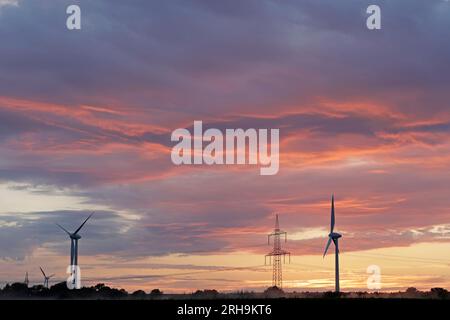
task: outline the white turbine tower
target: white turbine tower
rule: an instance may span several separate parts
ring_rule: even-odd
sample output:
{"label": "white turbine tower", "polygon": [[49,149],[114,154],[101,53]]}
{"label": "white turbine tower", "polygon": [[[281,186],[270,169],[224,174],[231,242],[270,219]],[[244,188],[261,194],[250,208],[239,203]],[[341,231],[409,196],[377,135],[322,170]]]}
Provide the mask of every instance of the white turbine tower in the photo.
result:
{"label": "white turbine tower", "polygon": [[57,225],[70,236],[71,244],[70,263],[71,273],[72,273],[73,285],[74,285],[79,282],[77,276],[78,278],[78,240],[82,238],[81,237],[78,233],[89,219],[90,219],[93,214],[93,211],[78,228],[72,233],[71,233],[65,229],[65,228],[58,224]]}
{"label": "white turbine tower", "polygon": [[323,256],[324,258],[331,243],[332,242],[333,242],[335,246],[335,289],[336,293],[339,293],[340,289],[339,282],[339,252],[338,239],[342,237],[342,235],[338,233],[334,232],[335,221],[334,202],[334,195],[332,195],[331,214],[330,232],[328,236],[329,237]]}
{"label": "white turbine tower", "polygon": [[44,277],[44,287],[47,288],[49,287],[49,279],[53,277],[56,274],[53,274],[49,276],[47,276],[41,266],[40,269]]}

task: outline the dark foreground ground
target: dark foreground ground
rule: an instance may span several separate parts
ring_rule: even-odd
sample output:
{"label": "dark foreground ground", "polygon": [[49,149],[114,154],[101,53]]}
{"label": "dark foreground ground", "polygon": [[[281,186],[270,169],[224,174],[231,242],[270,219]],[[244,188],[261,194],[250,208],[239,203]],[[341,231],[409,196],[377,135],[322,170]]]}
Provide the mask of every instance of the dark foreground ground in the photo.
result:
{"label": "dark foreground ground", "polygon": [[411,288],[403,292],[381,293],[356,292],[336,294],[329,292],[293,292],[287,293],[275,287],[270,288],[263,292],[247,292],[221,293],[214,290],[201,290],[188,294],[165,294],[157,289],[146,292],[140,290],[130,293],[120,289],[111,288],[101,284],[76,290],[68,290],[64,283],[57,284],[48,289],[41,286],[29,287],[23,284],[17,283],[3,287],[0,291],[0,310],[2,315],[10,314],[28,318],[45,315],[45,318],[81,318],[85,316],[103,319],[108,315],[113,315],[114,318],[132,320],[137,317],[144,319],[289,319],[300,319],[332,317],[339,319],[371,319],[375,317],[380,319],[391,318],[395,314],[401,319],[419,316],[423,319],[448,318],[450,311],[450,293],[444,288],[434,288],[428,291],[421,291]]}
{"label": "dark foreground ground", "polygon": [[333,317],[333,319],[389,319],[396,315],[399,319],[414,318],[430,319],[439,318],[447,319],[450,311],[450,300],[428,299],[377,299],[373,298],[365,299],[355,298],[349,299],[335,298],[321,299],[315,298],[293,299],[280,298],[276,299],[253,299],[163,300],[25,300],[0,300],[0,309],[3,314],[13,314],[28,318],[45,315],[45,318],[98,318],[103,319],[111,316],[115,319],[246,319],[324,319]]}

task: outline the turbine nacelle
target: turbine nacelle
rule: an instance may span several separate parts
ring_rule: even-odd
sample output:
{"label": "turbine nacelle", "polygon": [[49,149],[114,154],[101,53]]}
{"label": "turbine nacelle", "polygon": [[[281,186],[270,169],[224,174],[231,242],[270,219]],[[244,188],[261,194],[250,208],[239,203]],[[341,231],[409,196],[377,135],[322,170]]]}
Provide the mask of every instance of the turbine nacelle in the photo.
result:
{"label": "turbine nacelle", "polygon": [[82,239],[80,238],[82,237],[78,234],[70,234],[70,238],[76,240]]}
{"label": "turbine nacelle", "polygon": [[333,232],[329,234],[328,237],[333,239],[337,239],[342,237],[342,235],[338,233],[334,232]]}

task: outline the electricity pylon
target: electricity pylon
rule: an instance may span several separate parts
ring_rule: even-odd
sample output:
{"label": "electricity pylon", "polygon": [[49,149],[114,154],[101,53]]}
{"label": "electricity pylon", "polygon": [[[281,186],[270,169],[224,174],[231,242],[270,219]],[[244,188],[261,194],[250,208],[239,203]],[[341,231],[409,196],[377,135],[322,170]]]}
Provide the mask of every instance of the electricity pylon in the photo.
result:
{"label": "electricity pylon", "polygon": [[285,264],[285,258],[287,254],[289,257],[289,263],[290,261],[290,252],[281,249],[281,245],[280,236],[284,234],[285,242],[287,242],[287,232],[280,230],[279,223],[278,214],[276,214],[276,222],[274,232],[268,235],[268,245],[270,245],[270,237],[273,237],[273,250],[265,256],[265,264],[268,256],[270,265],[270,260],[273,260],[273,269],[272,282],[272,286],[282,288],[282,268],[281,257],[283,257],[283,261]]}

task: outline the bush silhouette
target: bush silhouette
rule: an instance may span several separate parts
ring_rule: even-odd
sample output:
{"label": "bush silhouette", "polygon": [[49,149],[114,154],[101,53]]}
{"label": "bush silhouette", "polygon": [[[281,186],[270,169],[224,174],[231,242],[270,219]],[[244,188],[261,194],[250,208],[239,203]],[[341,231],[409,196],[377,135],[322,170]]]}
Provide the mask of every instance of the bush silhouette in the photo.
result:
{"label": "bush silhouette", "polygon": [[203,290],[198,290],[195,292],[193,294],[194,297],[210,299],[208,298],[214,298],[218,296],[218,291],[214,289],[207,289]]}
{"label": "bush silhouette", "polygon": [[163,292],[159,289],[153,289],[150,293],[151,296],[159,296],[163,294]]}
{"label": "bush silhouette", "polygon": [[284,291],[280,288],[276,286],[273,286],[268,288],[264,291],[264,295],[269,298],[276,298],[283,297],[284,295]]}
{"label": "bush silhouette", "polygon": [[136,290],[138,291],[134,291],[131,295],[133,297],[139,299],[143,299],[147,296],[145,292],[146,291],[140,290]]}
{"label": "bush silhouette", "polygon": [[8,284],[3,288],[2,293],[7,296],[14,297],[28,297],[29,295],[29,289],[27,285],[23,283],[13,283],[10,285]]}
{"label": "bush silhouette", "polygon": [[[266,289],[263,293],[251,292],[220,293],[214,289],[198,290],[190,294],[169,295],[168,298],[194,299],[241,298],[305,298],[328,299],[338,298],[347,299],[357,298],[362,299],[376,298],[393,299],[403,298],[412,299],[450,299],[450,295],[449,291],[443,288],[433,288],[429,291],[420,291],[413,287],[411,287],[402,292],[366,292],[336,293],[331,291],[325,292],[296,292],[286,293],[281,288],[275,287],[271,287]],[[68,289],[65,282],[55,283],[49,290],[41,285],[36,285],[29,287],[23,283],[18,283],[6,284],[4,288],[0,288],[0,299],[94,299],[99,300],[106,299],[110,300],[127,299],[158,299],[163,296],[163,292],[159,289],[153,289],[148,295],[142,290],[137,290],[130,294],[123,289],[112,288],[102,283],[89,287],[84,287],[77,290],[72,290]]]}
{"label": "bush silhouette", "polygon": [[449,293],[446,289],[440,288],[432,288],[430,291],[431,295],[441,299],[445,299],[449,297]]}

